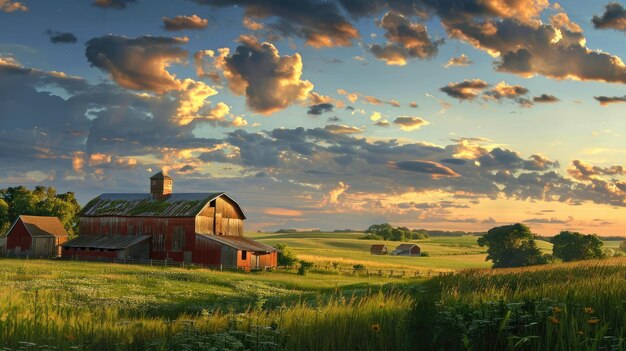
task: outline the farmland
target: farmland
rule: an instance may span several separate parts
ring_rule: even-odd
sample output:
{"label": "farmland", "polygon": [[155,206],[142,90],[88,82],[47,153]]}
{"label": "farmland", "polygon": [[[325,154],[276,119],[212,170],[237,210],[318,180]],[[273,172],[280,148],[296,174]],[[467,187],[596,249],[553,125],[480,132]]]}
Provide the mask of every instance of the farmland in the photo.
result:
{"label": "farmland", "polygon": [[[250,234],[264,243],[286,243],[301,257],[314,260],[318,265],[304,277],[292,271],[242,273],[199,269],[66,261],[0,259],[0,348],[12,350],[199,350],[219,349],[258,350],[357,349],[361,350],[402,349],[495,349],[552,350],[624,349],[626,299],[626,257],[515,269],[486,270],[483,250],[475,244],[476,237],[438,237],[417,241],[432,256],[411,258],[369,255],[368,247],[375,242],[359,239],[360,233],[322,233],[266,234]],[[358,261],[370,269],[413,269],[423,272],[431,271],[430,275],[395,277],[349,273],[328,267],[327,261],[346,267]],[[549,251],[549,243],[540,242],[542,249]],[[469,268],[457,272],[443,273],[457,268]]]}
{"label": "farmland", "polygon": [[[409,241],[418,244],[422,251],[428,253],[430,257],[402,257],[385,255],[381,256],[370,254],[369,247],[374,244],[385,244],[391,252],[400,242],[367,240],[359,239],[365,235],[359,232],[345,233],[311,232],[302,233],[247,233],[246,235],[269,245],[280,243],[285,244],[295,252],[299,258],[311,261],[322,266],[334,262],[347,266],[361,264],[373,270],[402,270],[424,272],[438,272],[456,270],[466,268],[488,268],[491,264],[485,261],[486,249],[477,244],[477,236],[438,237]],[[538,240],[539,247],[547,253],[551,252],[552,246],[549,242]]]}

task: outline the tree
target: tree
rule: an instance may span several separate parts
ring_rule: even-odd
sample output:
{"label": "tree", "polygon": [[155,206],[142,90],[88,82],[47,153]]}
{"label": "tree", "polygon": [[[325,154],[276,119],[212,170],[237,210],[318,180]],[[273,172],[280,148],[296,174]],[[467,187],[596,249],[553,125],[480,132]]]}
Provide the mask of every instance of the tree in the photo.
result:
{"label": "tree", "polygon": [[595,234],[584,235],[580,233],[576,232],[563,231],[551,239],[553,246],[553,256],[567,262],[571,261],[598,258],[603,258],[605,255],[602,249],[603,243]]}
{"label": "tree", "polygon": [[626,253],[626,240],[623,240],[620,245],[619,247],[622,252]]}
{"label": "tree", "polygon": [[527,266],[547,263],[547,258],[541,252],[535,243],[533,235],[528,227],[522,224],[518,223],[516,224],[497,227],[491,229],[484,235],[478,239],[478,244],[482,247],[487,246],[487,255],[486,260],[492,260],[494,268]]}
{"label": "tree", "polygon": [[285,244],[278,244],[274,247],[279,250],[277,260],[279,262],[277,262],[279,266],[292,266],[296,265],[297,262],[298,264],[298,260],[295,254]]}
{"label": "tree", "polygon": [[38,186],[32,191],[27,188],[22,186],[0,189],[0,229],[7,228],[21,215],[57,216],[70,236],[72,236],[78,233],[78,217],[77,215],[80,210],[80,206],[75,198],[74,193],[70,192],[62,194],[57,194],[56,189],[51,187]]}
{"label": "tree", "polygon": [[383,238],[383,240],[391,240],[392,236],[393,227],[388,223],[383,223],[385,224],[375,224],[370,226],[365,232],[365,233],[370,234],[377,235]]}

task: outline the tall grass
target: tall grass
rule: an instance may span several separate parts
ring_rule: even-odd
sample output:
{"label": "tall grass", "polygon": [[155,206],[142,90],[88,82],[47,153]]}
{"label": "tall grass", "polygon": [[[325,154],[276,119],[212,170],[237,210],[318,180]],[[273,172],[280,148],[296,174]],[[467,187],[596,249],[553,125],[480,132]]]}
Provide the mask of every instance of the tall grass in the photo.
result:
{"label": "tall grass", "polygon": [[252,274],[180,270],[176,268],[139,267],[91,263],[2,261],[0,265],[0,349],[17,350],[318,350],[626,350],[624,335],[626,319],[626,258],[508,270],[473,269],[439,276],[426,280],[393,280],[393,284],[374,284],[380,278],[313,274],[302,277],[292,273],[268,273]]}
{"label": "tall grass", "polygon": [[626,327],[626,262],[623,258],[611,260],[582,262],[574,264],[514,270],[469,270],[434,278],[425,283],[423,292],[418,296],[413,315],[413,326],[416,337],[422,341],[425,349],[476,350],[516,349],[525,350],[626,350],[624,335]]}

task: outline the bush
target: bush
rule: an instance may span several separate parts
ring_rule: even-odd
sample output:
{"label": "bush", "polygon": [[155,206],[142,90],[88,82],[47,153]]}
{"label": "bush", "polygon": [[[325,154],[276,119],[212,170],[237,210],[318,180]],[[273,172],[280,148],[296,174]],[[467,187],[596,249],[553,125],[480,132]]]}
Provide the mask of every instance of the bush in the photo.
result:
{"label": "bush", "polygon": [[378,240],[383,240],[385,239],[381,236],[374,234],[368,234],[364,236],[359,239],[368,240],[375,240],[380,241]]}
{"label": "bush", "polygon": [[301,275],[305,275],[309,269],[311,269],[313,266],[313,262],[306,261],[304,260],[300,260],[300,266],[298,269],[298,274]]}
{"label": "bush", "polygon": [[427,252],[421,252],[420,255],[422,257],[430,257],[430,254]]}
{"label": "bush", "polygon": [[298,262],[297,256],[284,244],[278,244],[274,247],[279,250],[278,255],[278,265],[281,266],[293,266],[297,264]]}
{"label": "bush", "polygon": [[365,266],[362,264],[355,264],[353,267],[355,273],[359,273],[365,271]]}

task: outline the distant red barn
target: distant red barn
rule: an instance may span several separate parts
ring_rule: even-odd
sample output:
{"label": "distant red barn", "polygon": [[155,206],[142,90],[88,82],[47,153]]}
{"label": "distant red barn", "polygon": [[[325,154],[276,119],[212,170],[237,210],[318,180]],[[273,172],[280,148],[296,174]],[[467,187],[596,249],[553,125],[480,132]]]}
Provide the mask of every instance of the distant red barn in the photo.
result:
{"label": "distant red barn", "polygon": [[172,193],[173,183],[172,178],[160,172],[150,178],[151,194],[103,194],[89,202],[79,214],[80,220],[79,237],[63,245],[63,256],[147,259],[164,260],[248,269],[275,267],[277,263],[277,250],[243,236],[245,215],[237,202],[224,192],[208,193]]}
{"label": "distant red barn", "polygon": [[67,241],[68,235],[64,227],[57,217],[20,215],[16,220],[6,235],[6,250],[11,253],[23,255],[28,255],[32,257],[56,257],[59,253],[59,246]]}
{"label": "distant red barn", "polygon": [[396,247],[396,249],[391,252],[392,255],[407,256],[418,256],[421,254],[421,250],[419,246],[415,244],[411,244],[407,243],[406,244],[402,244]]}
{"label": "distant red barn", "polygon": [[372,255],[386,255],[388,252],[386,245],[380,244],[373,244],[375,245],[371,245],[370,251]]}

